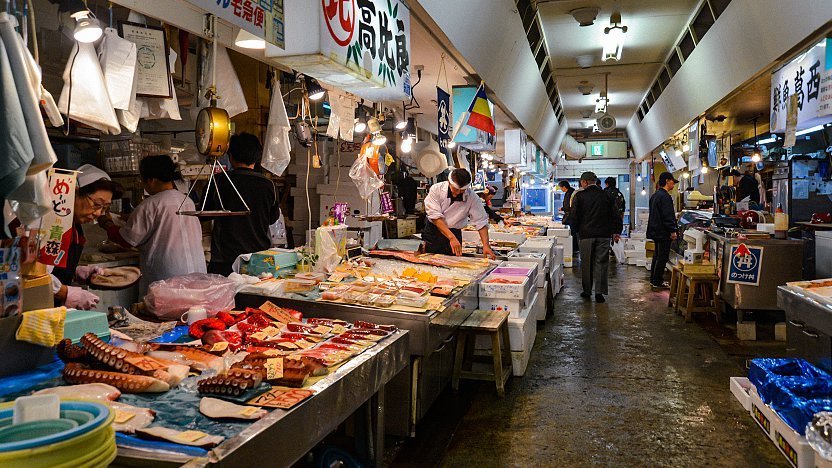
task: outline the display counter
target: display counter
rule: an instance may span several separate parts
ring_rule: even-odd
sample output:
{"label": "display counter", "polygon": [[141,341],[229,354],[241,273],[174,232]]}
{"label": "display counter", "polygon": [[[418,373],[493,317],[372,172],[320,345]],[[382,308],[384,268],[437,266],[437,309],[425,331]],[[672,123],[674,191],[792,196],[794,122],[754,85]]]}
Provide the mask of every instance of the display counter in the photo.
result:
{"label": "display counter", "polygon": [[828,372],[832,372],[832,302],[825,301],[790,286],[785,285],[777,287],[777,302],[779,307],[785,310],[787,329],[787,349],[792,356],[803,358]]}
{"label": "display counter", "polygon": [[[749,239],[743,240],[718,234],[711,231],[706,231],[710,246],[710,258],[717,264],[717,274],[720,278],[720,293],[725,303],[737,310],[739,320],[742,321],[743,310],[780,310],[777,301],[777,287],[791,281],[797,281],[803,279],[803,258],[804,242],[799,240],[757,239]],[[731,257],[732,247],[742,244],[751,247],[760,247],[764,248],[759,271],[759,285],[728,283],[728,276],[731,266]]]}

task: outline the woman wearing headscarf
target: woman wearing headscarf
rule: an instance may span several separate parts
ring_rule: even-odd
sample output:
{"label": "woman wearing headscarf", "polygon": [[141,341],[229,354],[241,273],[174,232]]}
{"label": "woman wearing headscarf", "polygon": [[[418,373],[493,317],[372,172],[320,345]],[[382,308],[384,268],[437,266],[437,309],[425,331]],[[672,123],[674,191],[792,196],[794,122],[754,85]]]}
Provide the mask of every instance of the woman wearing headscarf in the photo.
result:
{"label": "woman wearing headscarf", "polygon": [[153,282],[191,273],[206,273],[206,265],[202,241],[202,234],[200,222],[196,217],[176,214],[181,204],[183,211],[195,211],[194,202],[175,188],[175,182],[181,178],[176,165],[168,155],[146,156],[141,160],[139,169],[144,189],[150,196],[141,202],[127,220],[126,225],[120,228],[114,224],[111,218],[102,219],[100,223],[107,231],[110,239],[124,246],[132,246],[139,249],[141,270],[140,295],[144,295],[149,285]]}

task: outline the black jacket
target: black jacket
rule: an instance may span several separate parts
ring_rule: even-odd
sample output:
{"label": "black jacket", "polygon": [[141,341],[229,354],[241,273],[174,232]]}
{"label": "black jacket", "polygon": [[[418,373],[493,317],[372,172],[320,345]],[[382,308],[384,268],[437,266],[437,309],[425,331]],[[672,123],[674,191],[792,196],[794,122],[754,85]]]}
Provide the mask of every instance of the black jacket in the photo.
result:
{"label": "black jacket", "polygon": [[736,201],[742,201],[745,197],[749,197],[752,202],[760,203],[759,184],[753,175],[742,175],[739,181],[736,192]]}
{"label": "black jacket", "polygon": [[563,224],[569,224],[569,215],[571,210],[572,202],[572,198],[575,192],[574,188],[570,187],[564,194],[562,207],[563,211]]}
{"label": "black jacket", "polygon": [[650,197],[649,204],[649,216],[647,230],[647,238],[654,240],[670,240],[670,234],[678,230],[673,200],[669,193],[664,188],[660,188]]}
{"label": "black jacket", "polygon": [[[277,192],[272,181],[257,171],[245,168],[237,168],[228,175],[252,212],[246,216],[236,216],[218,217],[214,219],[212,235],[211,262],[233,262],[238,255],[256,252],[268,249],[271,245],[269,226],[278,220],[280,213]],[[215,178],[225,208],[232,211],[241,211],[245,209],[239,197],[223,175]],[[208,196],[207,206],[217,210],[220,206],[213,188]]]}
{"label": "black jacket", "polygon": [[604,191],[596,185],[591,185],[573,194],[571,202],[570,224],[578,233],[580,239],[597,238],[609,238],[616,234],[620,234],[623,228],[622,220],[610,199]]}

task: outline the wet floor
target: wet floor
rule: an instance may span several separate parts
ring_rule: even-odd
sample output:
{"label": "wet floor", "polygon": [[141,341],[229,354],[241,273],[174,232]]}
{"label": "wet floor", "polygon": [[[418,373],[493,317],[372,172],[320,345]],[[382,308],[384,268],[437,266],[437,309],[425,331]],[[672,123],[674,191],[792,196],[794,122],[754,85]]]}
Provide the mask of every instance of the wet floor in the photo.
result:
{"label": "wet floor", "polygon": [[391,462],[395,466],[576,466],[599,465],[632,466],[785,466],[785,460],[734,398],[729,389],[729,376],[745,375],[744,360],[759,354],[779,355],[785,347],[777,343],[741,344],[731,337],[731,331],[716,324],[711,317],[698,317],[696,322],[689,324],[666,308],[667,292],[651,292],[646,269],[620,265],[611,270],[609,297],[604,305],[580,298],[580,268],[566,269],[566,286],[555,300],[555,313],[539,330],[525,377],[510,379],[505,398],[498,398],[492,384],[463,381],[459,393],[448,389],[417,428],[417,437],[400,443]]}

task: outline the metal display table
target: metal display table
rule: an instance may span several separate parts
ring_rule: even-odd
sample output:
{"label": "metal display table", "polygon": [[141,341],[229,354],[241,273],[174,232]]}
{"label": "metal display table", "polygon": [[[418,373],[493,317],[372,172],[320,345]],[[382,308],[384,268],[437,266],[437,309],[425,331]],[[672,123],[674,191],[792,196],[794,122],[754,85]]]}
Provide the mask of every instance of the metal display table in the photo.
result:
{"label": "metal display table", "polygon": [[787,286],[779,286],[777,290],[778,305],[786,312],[787,338],[787,349],[791,355],[803,358],[828,372],[832,372],[832,304],[819,301]]}
{"label": "metal display table", "polygon": [[192,467],[215,466],[292,466],[363,405],[369,405],[372,433],[368,444],[371,457],[378,465],[382,464],[384,452],[385,386],[409,364],[409,333],[403,329],[379,342],[377,346],[357,356],[309,388],[317,393],[291,410],[276,409],[235,436],[228,439],[214,449],[205,457],[193,458],[177,453],[120,448],[113,466],[185,466]]}

